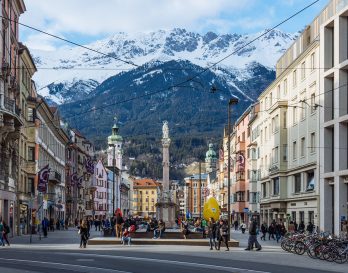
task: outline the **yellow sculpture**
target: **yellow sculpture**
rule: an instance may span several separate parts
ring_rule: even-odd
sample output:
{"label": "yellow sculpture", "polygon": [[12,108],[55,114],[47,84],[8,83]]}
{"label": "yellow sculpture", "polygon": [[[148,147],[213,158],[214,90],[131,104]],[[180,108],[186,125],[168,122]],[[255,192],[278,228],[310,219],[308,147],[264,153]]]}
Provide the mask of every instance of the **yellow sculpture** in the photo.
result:
{"label": "yellow sculpture", "polygon": [[204,219],[208,221],[210,219],[208,218],[212,218],[216,221],[219,220],[220,215],[221,213],[220,208],[217,201],[214,197],[212,197],[208,199],[204,205],[203,211],[203,215]]}

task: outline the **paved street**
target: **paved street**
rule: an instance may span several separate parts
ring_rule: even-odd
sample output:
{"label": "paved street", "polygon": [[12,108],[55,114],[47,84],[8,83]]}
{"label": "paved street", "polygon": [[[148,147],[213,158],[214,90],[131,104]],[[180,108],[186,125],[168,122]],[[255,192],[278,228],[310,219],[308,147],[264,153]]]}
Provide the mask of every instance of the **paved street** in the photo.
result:
{"label": "paved street", "polygon": [[[28,236],[12,238],[12,246],[0,248],[0,273],[32,272],[150,272],[210,272],[214,271],[229,272],[278,272],[282,273],[291,272],[347,272],[347,264],[341,265],[311,259],[306,256],[298,256],[284,252],[274,241],[263,243],[262,251],[244,252],[248,235],[233,231],[232,236],[241,242],[241,247],[232,249],[227,253],[223,248],[219,251],[210,251],[208,247],[168,246],[89,246],[85,249],[78,249],[79,238],[76,230],[50,232],[48,237],[39,241],[37,234],[32,237],[33,244],[29,245]],[[92,231],[92,237],[100,236],[99,232]]]}

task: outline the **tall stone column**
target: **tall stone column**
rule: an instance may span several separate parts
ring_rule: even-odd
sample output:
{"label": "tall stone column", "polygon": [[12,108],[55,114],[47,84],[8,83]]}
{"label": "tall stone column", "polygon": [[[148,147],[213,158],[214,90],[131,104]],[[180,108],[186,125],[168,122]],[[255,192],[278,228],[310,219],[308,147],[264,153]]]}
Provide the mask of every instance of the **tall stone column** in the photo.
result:
{"label": "tall stone column", "polygon": [[169,180],[170,182],[169,175],[169,149],[170,143],[168,123],[169,122],[165,121],[162,128],[163,135],[162,139],[163,157],[163,169],[162,190],[161,195],[159,199],[157,204],[158,210],[158,218],[164,220],[166,227],[173,227],[175,224],[175,217],[176,205],[173,201],[171,197],[171,193],[169,187]]}

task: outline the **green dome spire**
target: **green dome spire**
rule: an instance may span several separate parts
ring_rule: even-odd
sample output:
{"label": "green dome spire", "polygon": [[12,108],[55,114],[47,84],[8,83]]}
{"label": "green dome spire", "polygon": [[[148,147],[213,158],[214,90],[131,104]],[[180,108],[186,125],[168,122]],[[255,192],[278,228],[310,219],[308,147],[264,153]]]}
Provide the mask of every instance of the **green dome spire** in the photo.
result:
{"label": "green dome spire", "polygon": [[122,136],[120,135],[119,134],[119,128],[117,124],[117,119],[115,116],[114,120],[115,120],[114,124],[112,128],[112,136],[111,134],[108,138],[108,143],[110,144],[114,142],[122,142],[123,140]]}

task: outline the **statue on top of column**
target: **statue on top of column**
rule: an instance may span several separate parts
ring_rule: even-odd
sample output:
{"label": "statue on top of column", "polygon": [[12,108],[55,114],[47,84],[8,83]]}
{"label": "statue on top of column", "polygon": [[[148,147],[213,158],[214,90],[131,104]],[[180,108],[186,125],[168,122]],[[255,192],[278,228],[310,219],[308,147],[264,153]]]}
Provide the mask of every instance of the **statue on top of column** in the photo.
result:
{"label": "statue on top of column", "polygon": [[168,139],[169,137],[169,132],[168,123],[169,122],[165,121],[163,123],[162,129],[163,135],[163,139]]}

